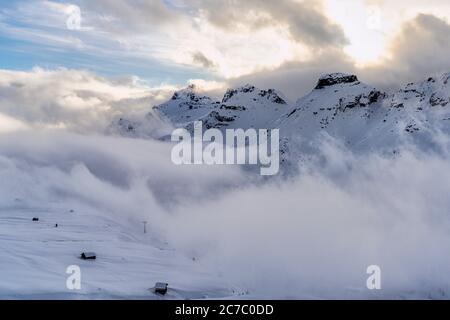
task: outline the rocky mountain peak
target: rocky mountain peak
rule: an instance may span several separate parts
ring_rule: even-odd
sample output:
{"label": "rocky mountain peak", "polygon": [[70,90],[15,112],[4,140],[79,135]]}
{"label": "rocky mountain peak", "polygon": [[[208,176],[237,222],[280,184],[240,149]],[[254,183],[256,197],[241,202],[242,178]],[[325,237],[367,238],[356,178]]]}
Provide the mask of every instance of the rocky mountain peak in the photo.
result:
{"label": "rocky mountain peak", "polygon": [[316,86],[315,89],[321,89],[338,84],[345,83],[354,83],[358,82],[358,79],[356,75],[353,75],[341,73],[329,73],[331,74],[326,74],[320,77]]}
{"label": "rocky mountain peak", "polygon": [[240,93],[246,94],[251,93],[252,93],[256,90],[255,86],[248,84],[245,85],[237,88],[232,89],[228,89],[225,94],[222,100],[222,103],[225,103],[233,97]]}
{"label": "rocky mountain peak", "polygon": [[201,102],[203,100],[211,100],[209,97],[200,95],[197,91],[197,87],[193,84],[190,84],[189,86],[184,89],[175,92],[172,97],[171,100],[186,100],[191,101],[195,103]]}
{"label": "rocky mountain peak", "polygon": [[234,89],[228,89],[223,98],[221,103],[226,103],[232,100],[237,100],[238,97],[243,96],[249,96],[251,100],[256,101],[260,100],[262,98],[266,99],[272,103],[281,104],[287,104],[286,99],[283,94],[278,91],[274,89],[261,90],[250,84],[245,85]]}

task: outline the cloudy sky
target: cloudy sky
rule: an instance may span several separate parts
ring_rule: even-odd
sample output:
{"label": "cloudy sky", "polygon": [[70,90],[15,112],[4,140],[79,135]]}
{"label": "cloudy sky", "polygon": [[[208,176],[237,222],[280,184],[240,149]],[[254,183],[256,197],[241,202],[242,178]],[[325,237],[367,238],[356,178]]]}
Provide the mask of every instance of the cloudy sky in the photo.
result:
{"label": "cloudy sky", "polygon": [[107,79],[133,79],[152,88],[183,86],[196,80],[206,90],[223,90],[227,87],[249,82],[261,87],[276,87],[293,100],[308,92],[321,73],[339,71],[357,73],[361,79],[374,85],[387,87],[424,78],[428,75],[450,70],[450,23],[450,2],[446,0],[274,0],[95,0],[46,1],[40,0],[3,1],[0,10],[0,69],[31,72],[35,66],[47,71],[62,68],[87,71]]}

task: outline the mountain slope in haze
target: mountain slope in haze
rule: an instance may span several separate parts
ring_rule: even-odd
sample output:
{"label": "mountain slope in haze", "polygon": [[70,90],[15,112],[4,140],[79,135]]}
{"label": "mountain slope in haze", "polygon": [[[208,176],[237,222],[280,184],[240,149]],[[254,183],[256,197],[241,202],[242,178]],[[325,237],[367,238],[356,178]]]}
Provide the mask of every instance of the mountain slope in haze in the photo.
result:
{"label": "mountain slope in haze", "polygon": [[220,102],[216,101],[209,97],[199,94],[195,85],[191,85],[186,88],[178,91],[173,94],[170,100],[160,105],[156,106],[142,118],[136,117],[121,117],[117,119],[108,127],[106,132],[132,138],[152,138],[156,139],[170,135],[171,131],[178,127],[184,127],[188,125],[192,122],[203,117],[219,107]]}
{"label": "mountain slope in haze", "polygon": [[149,112],[143,116],[144,120],[142,120],[142,116],[136,115],[135,116],[121,117],[117,118],[106,130],[106,133],[118,135],[125,137],[134,138],[159,139],[160,137],[168,135],[174,128],[170,121],[163,117],[159,114],[154,112]]}

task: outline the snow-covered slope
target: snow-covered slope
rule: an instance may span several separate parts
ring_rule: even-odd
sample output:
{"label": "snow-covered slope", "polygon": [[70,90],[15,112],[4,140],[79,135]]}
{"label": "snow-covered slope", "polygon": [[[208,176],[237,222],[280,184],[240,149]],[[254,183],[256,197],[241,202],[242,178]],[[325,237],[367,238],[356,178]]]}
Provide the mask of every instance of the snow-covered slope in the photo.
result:
{"label": "snow-covered slope", "polygon": [[342,140],[349,145],[354,145],[365,139],[371,130],[375,129],[377,121],[376,114],[380,112],[385,94],[374,88],[359,81],[355,75],[335,74],[329,74],[320,78],[316,87],[312,92],[297,101],[294,107],[285,114],[275,123],[275,127],[280,127],[282,137],[298,136],[304,139],[311,139],[317,136],[320,132],[325,131],[332,136]]}
{"label": "snow-covered slope", "polygon": [[[326,134],[338,140],[351,150],[356,152],[379,151],[394,152],[402,143],[409,142],[422,149],[438,149],[437,141],[441,138],[440,133],[450,134],[449,128],[447,124],[450,118],[450,110],[448,106],[450,95],[449,75],[445,74],[436,78],[432,78],[417,84],[410,83],[404,89],[390,93],[383,92],[359,81],[356,76],[337,73],[326,75],[320,78],[315,88],[308,95],[299,99],[289,112],[276,121],[274,127],[279,128],[283,139],[282,151],[286,157],[298,159],[300,153],[314,152],[313,142],[317,138]],[[301,141],[300,146],[292,147],[293,142]]]}
{"label": "snow-covered slope", "polygon": [[450,72],[437,77],[431,77],[426,80],[416,84],[412,83],[407,84],[404,88],[394,93],[386,100],[386,104],[390,112],[386,115],[387,121],[391,127],[397,127],[398,131],[403,133],[408,140],[412,141],[417,145],[423,149],[434,148],[436,145],[436,141],[440,139],[442,133],[448,136],[450,133],[450,76]]}
{"label": "snow-covered slope", "polygon": [[[41,207],[31,207],[18,198],[14,206],[0,208],[0,248],[2,255],[0,266],[2,272],[0,284],[0,298],[5,299],[191,299],[227,297],[234,294],[217,276],[205,273],[201,263],[177,252],[167,244],[157,239],[151,230],[144,234],[142,224],[137,221],[133,224],[128,224],[109,216],[84,210],[60,209]],[[67,268],[73,265],[79,266],[81,270],[81,290],[70,291],[66,286],[66,280],[71,275],[66,273]],[[150,290],[156,282],[169,282],[170,290],[165,297],[156,295]],[[98,255],[96,261],[84,261],[79,258],[81,252],[92,251]],[[40,221],[32,222],[33,217],[38,217]]]}

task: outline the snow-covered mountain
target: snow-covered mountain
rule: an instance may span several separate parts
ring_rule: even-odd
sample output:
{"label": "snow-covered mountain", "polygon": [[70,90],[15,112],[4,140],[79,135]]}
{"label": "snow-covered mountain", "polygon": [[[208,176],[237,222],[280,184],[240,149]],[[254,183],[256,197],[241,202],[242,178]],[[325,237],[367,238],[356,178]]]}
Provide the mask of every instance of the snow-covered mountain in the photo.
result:
{"label": "snow-covered mountain", "polygon": [[[351,150],[355,152],[380,151],[395,153],[397,148],[404,143],[411,143],[423,150],[440,148],[438,142],[442,133],[449,134],[447,122],[450,117],[450,110],[447,106],[450,99],[449,73],[436,78],[430,78],[417,84],[410,83],[403,89],[392,92],[384,92],[359,81],[355,75],[337,73],[325,75],[319,79],[315,88],[307,95],[299,99],[289,112],[281,117],[274,126],[280,128],[281,135],[284,139],[281,149],[286,156],[297,160],[301,153],[315,152],[314,143],[315,139],[324,133],[338,140]],[[300,140],[302,146],[293,149],[292,145]]]}
{"label": "snow-covered mountain", "polygon": [[279,128],[283,137],[290,138],[299,137],[308,141],[315,138],[321,133],[326,132],[331,136],[340,139],[348,145],[355,146],[365,140],[373,131],[378,129],[380,121],[378,114],[383,113],[383,101],[387,94],[359,81],[356,76],[339,73],[325,75],[319,79],[315,88],[307,95],[299,99],[289,111],[276,121],[275,127]]}
{"label": "snow-covered mountain", "polygon": [[[228,89],[221,101],[216,101],[211,98],[198,93],[196,87],[192,85],[182,90],[175,92],[170,100],[153,108],[144,119],[137,119],[131,120],[123,116],[111,125],[117,129],[111,131],[127,136],[142,137],[153,136],[147,131],[155,125],[155,119],[162,120],[175,127],[182,127],[191,128],[194,121],[202,120],[205,128],[217,128],[221,129],[232,128],[268,128],[273,126],[274,122],[289,110],[290,103],[282,93],[274,89],[262,90],[248,84],[234,89]],[[153,126],[148,124],[153,121]]]}
{"label": "snow-covered mountain", "polygon": [[[379,136],[388,129],[393,133],[396,129],[411,133],[420,131],[419,125],[426,127],[425,123],[434,120],[443,120],[447,118],[448,110],[444,107],[448,104],[450,95],[450,88],[447,84],[448,74],[437,79],[431,78],[419,84],[410,83],[403,89],[390,94],[378,90],[359,81],[356,76],[341,74],[330,74],[319,79],[318,84],[314,90],[304,97],[299,99],[296,104],[288,114],[282,116],[276,124],[293,134],[300,133],[304,136],[310,138],[320,130],[326,130],[330,135],[345,139],[349,144],[356,145],[376,134]],[[407,122],[405,127],[401,127],[403,122]],[[411,125],[415,121],[417,125]]]}
{"label": "snow-covered mountain", "polygon": [[[391,92],[385,92],[360,81],[356,75],[340,73],[331,73],[319,78],[315,87],[311,92],[294,103],[290,103],[282,93],[274,89],[261,90],[249,84],[235,89],[228,89],[220,102],[197,93],[195,87],[191,86],[174,94],[171,100],[154,108],[152,114],[175,127],[183,127],[191,129],[194,121],[201,120],[205,128],[231,129],[236,128],[279,128],[282,142],[281,151],[285,154],[295,149],[302,152],[307,152],[315,138],[325,134],[337,139],[354,151],[384,150],[393,151],[403,142],[411,141],[423,148],[434,148],[440,133],[450,133],[447,124],[450,120],[450,73],[435,77],[431,77],[420,83],[410,83],[400,90]],[[143,137],[150,135],[140,134],[136,128],[147,128],[149,119],[131,123],[122,118],[117,125],[128,128],[131,126],[135,135]],[[291,147],[294,142],[302,141],[301,146]]]}
{"label": "snow-covered mountain", "polygon": [[393,127],[397,126],[398,130],[412,140],[422,148],[433,148],[436,142],[443,134],[447,136],[450,134],[450,129],[449,125],[450,117],[450,73],[446,73],[437,77],[431,77],[419,83],[409,83],[402,89],[390,95],[386,101],[386,105],[390,112],[387,117]]}
{"label": "snow-covered mountain", "polygon": [[279,117],[289,110],[289,104],[287,99],[280,92],[273,89],[262,90],[248,84],[235,89],[228,89],[219,105],[212,111],[203,117],[199,118],[203,123],[206,128],[229,129],[241,128],[245,129],[250,128],[270,128]]}

